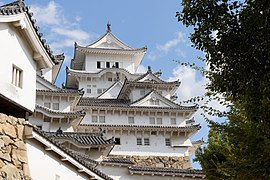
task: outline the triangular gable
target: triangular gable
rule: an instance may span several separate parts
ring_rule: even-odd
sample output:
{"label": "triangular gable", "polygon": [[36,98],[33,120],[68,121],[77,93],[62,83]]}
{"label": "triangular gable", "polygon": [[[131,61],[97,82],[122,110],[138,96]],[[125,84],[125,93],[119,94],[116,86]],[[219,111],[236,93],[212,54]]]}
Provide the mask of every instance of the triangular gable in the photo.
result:
{"label": "triangular gable", "polygon": [[36,85],[36,89],[41,90],[52,90],[56,91],[61,89],[60,88],[53,84],[48,81],[42,77],[38,75],[37,76]]}
{"label": "triangular gable", "polygon": [[143,77],[144,78],[138,79],[138,82],[151,82],[161,83],[165,82],[163,81],[157,77],[153,74],[152,73],[148,73],[148,74]]}
{"label": "triangular gable", "polygon": [[99,39],[93,43],[87,46],[87,47],[92,48],[96,48],[113,49],[133,49],[131,48],[120,40],[114,35],[110,32],[107,32],[106,34]]}
{"label": "triangular gable", "polygon": [[116,99],[118,96],[120,91],[121,91],[123,84],[119,81],[116,82],[110,87],[99,96],[98,95],[98,99]]}
{"label": "triangular gable", "polygon": [[164,97],[157,92],[153,90],[143,97],[132,103],[131,104],[130,106],[142,106],[157,107],[174,108],[178,108],[181,106],[177,104],[176,104],[168,99]]}

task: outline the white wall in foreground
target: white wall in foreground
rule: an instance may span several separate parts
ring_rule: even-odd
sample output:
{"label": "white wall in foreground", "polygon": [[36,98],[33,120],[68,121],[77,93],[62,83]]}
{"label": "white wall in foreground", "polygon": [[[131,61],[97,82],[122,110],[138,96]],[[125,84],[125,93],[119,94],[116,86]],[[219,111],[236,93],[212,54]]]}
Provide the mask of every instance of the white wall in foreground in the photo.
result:
{"label": "white wall in foreground", "polygon": [[30,175],[33,180],[57,180],[57,177],[60,177],[59,180],[77,180],[90,179],[88,178],[82,174],[77,172],[77,171],[74,167],[70,165],[65,163],[65,161],[62,161],[58,159],[60,158],[54,155],[50,153],[53,153],[49,151],[45,151],[43,146],[34,142],[36,140],[27,140],[26,142],[27,148],[28,164],[29,162]]}

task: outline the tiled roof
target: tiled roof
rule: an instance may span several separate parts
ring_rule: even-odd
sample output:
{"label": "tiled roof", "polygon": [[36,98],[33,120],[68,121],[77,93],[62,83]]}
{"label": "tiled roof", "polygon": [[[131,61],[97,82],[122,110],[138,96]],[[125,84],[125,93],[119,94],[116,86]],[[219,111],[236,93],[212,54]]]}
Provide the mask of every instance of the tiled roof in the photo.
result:
{"label": "tiled roof", "polygon": [[66,89],[62,89],[54,91],[56,90],[40,90],[38,89],[36,90],[37,94],[49,93],[50,94],[60,94],[75,95],[83,95],[84,93],[84,91],[80,90]]}
{"label": "tiled roof", "polygon": [[142,53],[146,52],[147,48],[146,47],[135,49],[121,49],[109,48],[111,49],[107,48],[97,48],[85,47],[77,46],[77,50],[82,52],[85,53],[89,53],[91,52],[96,53],[100,53],[117,54],[127,54]]}
{"label": "tiled roof", "polygon": [[39,111],[42,110],[50,114],[54,115],[58,115],[68,117],[83,117],[85,114],[85,112],[81,111],[68,112],[64,112],[53,110],[43,106],[36,104],[36,108],[35,111]]}
{"label": "tiled roof", "polygon": [[130,108],[134,108],[151,109],[169,109],[186,110],[195,110],[199,107],[195,106],[180,106],[176,108],[165,107],[161,107],[155,106],[156,107],[150,106],[130,106],[130,102],[129,100],[119,99],[101,99],[89,98],[85,97],[87,98],[81,98],[78,104],[78,106],[93,106],[110,107],[117,107]]}
{"label": "tiled roof", "polygon": [[57,64],[58,62],[53,54],[52,50],[50,49],[49,45],[46,44],[46,40],[41,38],[43,35],[43,34],[38,32],[39,28],[39,27],[35,25],[36,20],[34,19],[32,19],[33,13],[29,12],[29,7],[25,5],[24,1],[23,0],[19,0],[8,4],[0,6],[0,15],[2,15],[6,16],[18,14],[22,13],[26,13],[31,21],[33,28],[34,26],[35,32],[39,38],[40,41],[46,51],[50,57],[53,61],[53,62]]}
{"label": "tiled roof", "polygon": [[68,140],[80,145],[86,146],[93,145],[112,145],[114,144],[114,140],[112,138],[110,139],[106,139],[100,134],[94,133],[96,134],[86,133],[67,132],[60,133],[50,132],[46,132],[46,135],[51,138],[57,140]]}
{"label": "tiled roof", "polygon": [[133,128],[150,129],[157,129],[164,128],[173,129],[184,132],[192,132],[200,129],[201,128],[200,124],[188,126],[181,127],[177,126],[173,126],[155,125],[138,125],[132,124],[134,125],[128,124],[95,124],[80,124],[80,126],[96,127],[113,128]]}
{"label": "tiled roof", "polygon": [[112,158],[108,157],[106,158],[101,162],[104,164],[120,164],[129,165],[133,165],[134,163],[134,162],[126,158]]}
{"label": "tiled roof", "polygon": [[80,70],[76,70],[66,67],[67,74],[68,73],[80,74],[85,75],[91,75],[96,74],[96,75],[107,72],[124,72],[129,75],[132,76],[136,77],[142,75],[140,74],[136,74],[138,73],[132,74],[127,70],[126,69],[113,67],[109,68],[102,68],[100,71],[96,72],[88,72]]}
{"label": "tiled roof", "polygon": [[108,176],[93,166],[93,162],[92,161],[90,162],[85,160],[85,156],[83,157],[82,158],[81,154],[75,153],[63,145],[58,142],[58,141],[53,138],[49,137],[47,133],[43,131],[38,129],[39,128],[33,128],[34,131],[46,139],[54,145],[73,158],[78,162],[83,165],[87,168],[93,172],[106,180],[114,180]]}
{"label": "tiled roof", "polygon": [[128,168],[131,174],[135,174],[154,175],[160,175],[177,176],[181,176],[182,178],[186,177],[197,178],[201,178],[201,179],[205,178],[205,175],[202,170],[196,170],[182,169],[164,168],[148,167],[144,167],[132,166]]}

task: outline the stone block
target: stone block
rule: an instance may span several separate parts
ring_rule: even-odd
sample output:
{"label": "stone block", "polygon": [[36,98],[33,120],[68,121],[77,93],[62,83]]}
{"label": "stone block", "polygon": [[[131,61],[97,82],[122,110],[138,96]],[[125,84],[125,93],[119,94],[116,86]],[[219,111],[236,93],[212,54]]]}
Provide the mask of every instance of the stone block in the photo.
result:
{"label": "stone block", "polygon": [[6,174],[6,179],[9,180],[14,180],[12,179],[16,180],[14,179],[18,180],[21,179],[20,171],[16,168],[17,167],[11,164],[8,164],[4,166],[0,169],[0,172],[5,172]]}
{"label": "stone block", "polygon": [[8,124],[0,124],[0,131],[1,131],[6,135],[10,136],[12,138],[16,138],[17,136],[16,131],[14,127],[14,126],[11,125],[7,123]]}
{"label": "stone block", "polygon": [[5,160],[9,162],[11,162],[11,158],[9,153],[4,153],[0,152],[0,159]]}
{"label": "stone block", "polygon": [[0,137],[4,142],[5,146],[10,145],[8,144],[13,143],[13,140],[8,136],[4,135]]}
{"label": "stone block", "polygon": [[19,162],[27,163],[27,154],[25,150],[15,149],[13,149],[12,152],[12,159],[17,160],[21,161]]}
{"label": "stone block", "polygon": [[24,132],[24,126],[22,125],[18,125],[17,128],[17,137],[21,140],[23,140]]}

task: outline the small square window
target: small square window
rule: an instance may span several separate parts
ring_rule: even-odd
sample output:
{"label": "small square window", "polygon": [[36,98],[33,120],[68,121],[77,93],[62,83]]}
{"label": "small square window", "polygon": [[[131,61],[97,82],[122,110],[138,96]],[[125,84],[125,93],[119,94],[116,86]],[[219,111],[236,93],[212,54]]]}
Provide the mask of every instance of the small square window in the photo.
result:
{"label": "small square window", "polygon": [[110,77],[109,76],[108,81],[112,81],[112,77]]}
{"label": "small square window", "polygon": [[151,124],[155,124],[155,118],[153,117],[149,117],[149,123]]}
{"label": "small square window", "polygon": [[97,93],[100,94],[102,93],[102,89],[97,89]]}
{"label": "small square window", "polygon": [[20,88],[22,88],[23,82],[23,71],[17,67],[13,65],[12,74],[12,84]]}
{"label": "small square window", "polygon": [[176,118],[171,118],[171,124],[174,125],[176,124]]}
{"label": "small square window", "polygon": [[151,131],[151,135],[157,135],[157,131]]}
{"label": "small square window", "polygon": [[162,118],[156,118],[156,123],[158,124],[162,124]]}
{"label": "small square window", "polygon": [[119,62],[115,62],[115,68],[119,68]]}
{"label": "small square window", "polygon": [[59,103],[53,103],[53,110],[59,110]]}
{"label": "small square window", "polygon": [[51,103],[49,102],[44,102],[44,107],[51,108]]}
{"label": "small square window", "polygon": [[101,62],[99,61],[97,61],[97,68],[101,68]]}
{"label": "small square window", "polygon": [[110,62],[106,62],[106,68],[110,68]]}
{"label": "small square window", "polygon": [[137,138],[137,145],[142,145],[142,138]]}
{"label": "small square window", "polygon": [[128,117],[128,123],[130,124],[134,124],[134,117]]}
{"label": "small square window", "polygon": [[144,144],[145,146],[149,146],[150,144],[150,142],[149,138],[144,138]]}
{"label": "small square window", "polygon": [[99,123],[105,123],[105,116],[99,116]]}
{"label": "small square window", "polygon": [[120,145],[121,143],[120,142],[120,138],[115,138],[115,145]]}
{"label": "small square window", "polygon": [[165,146],[171,146],[171,139],[169,138],[165,138]]}
{"label": "small square window", "polygon": [[98,116],[92,116],[92,122],[97,123],[98,122],[97,117]]}

